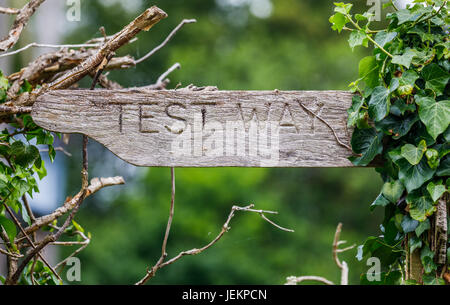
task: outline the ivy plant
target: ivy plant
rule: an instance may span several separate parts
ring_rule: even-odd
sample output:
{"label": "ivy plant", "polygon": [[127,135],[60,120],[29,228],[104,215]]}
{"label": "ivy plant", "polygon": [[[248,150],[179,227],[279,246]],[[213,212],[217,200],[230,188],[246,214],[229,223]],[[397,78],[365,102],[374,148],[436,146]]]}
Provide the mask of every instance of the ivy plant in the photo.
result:
{"label": "ivy plant", "polygon": [[[392,13],[387,14],[388,25],[383,29],[373,29],[373,14],[352,14],[352,4],[335,3],[334,14],[329,19],[333,30],[350,32],[348,41],[351,48],[373,45],[373,54],[360,60],[359,67],[359,78],[350,84],[351,91],[355,93],[348,115],[348,126],[354,129],[351,141],[354,154],[350,159],[356,166],[368,166],[377,158],[382,161],[383,166],[377,168],[384,182],[381,192],[370,208],[383,207],[385,212],[380,235],[369,237],[359,249],[358,258],[369,257],[379,257],[382,267],[379,283],[405,283],[444,284],[443,274],[449,274],[447,264],[438,263],[433,229],[439,200],[444,200],[447,207],[450,182],[450,146],[449,51],[449,21],[447,1],[416,0],[405,9],[398,9],[391,0],[384,7],[391,7]],[[418,277],[410,267],[412,259],[417,259],[423,268]],[[370,285],[366,275],[362,275],[361,282]],[[447,262],[450,251],[447,244]]]}
{"label": "ivy plant", "polygon": [[[32,198],[39,191],[37,179],[43,180],[47,174],[44,161],[41,154],[46,153],[52,163],[56,155],[54,144],[55,135],[60,138],[60,134],[54,134],[41,128],[34,123],[30,114],[19,114],[8,116],[2,116],[2,121],[8,123],[8,127],[0,131],[0,230],[7,235],[1,237],[5,242],[6,250],[10,253],[18,255],[22,254],[24,247],[16,238],[20,232],[7,210],[8,209],[21,217],[29,226],[32,222],[31,216],[25,205],[26,197]],[[18,282],[20,284],[51,284],[63,284],[41,260],[31,260],[24,269]],[[0,105],[6,102],[7,92],[9,85],[8,79],[0,72]],[[33,88],[26,80],[21,87],[20,92],[30,92]],[[70,234],[74,223],[63,233]],[[0,276],[0,281],[5,282],[4,278]],[[53,230],[50,226],[48,230]],[[41,152],[38,147],[42,148]]]}

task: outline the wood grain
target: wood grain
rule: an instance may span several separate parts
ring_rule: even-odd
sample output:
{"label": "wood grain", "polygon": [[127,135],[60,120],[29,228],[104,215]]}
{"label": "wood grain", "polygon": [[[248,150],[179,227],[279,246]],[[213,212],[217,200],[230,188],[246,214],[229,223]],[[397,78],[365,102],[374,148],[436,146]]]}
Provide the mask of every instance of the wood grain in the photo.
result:
{"label": "wood grain", "polygon": [[[156,91],[140,89],[120,90],[62,90],[52,91],[38,98],[33,107],[32,116],[38,126],[56,132],[85,134],[101,143],[123,160],[138,166],[212,167],[348,167],[353,165],[347,160],[352,151],[338,143],[333,131],[342,143],[349,144],[351,131],[346,128],[347,109],[351,104],[351,93],[340,91],[202,91],[178,90]],[[328,126],[313,113],[328,123]]]}

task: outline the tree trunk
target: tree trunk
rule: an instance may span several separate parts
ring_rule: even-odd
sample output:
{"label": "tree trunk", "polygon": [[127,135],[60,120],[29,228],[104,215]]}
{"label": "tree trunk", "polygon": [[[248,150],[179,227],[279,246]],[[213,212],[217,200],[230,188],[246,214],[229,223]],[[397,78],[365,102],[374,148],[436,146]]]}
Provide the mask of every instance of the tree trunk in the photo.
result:
{"label": "tree trunk", "polygon": [[[447,221],[448,217],[448,207],[450,200],[450,196],[446,194],[437,202],[436,211],[430,219],[431,225],[430,231],[428,233],[428,240],[430,243],[430,248],[435,254],[435,262],[438,266],[437,275],[444,278],[449,285],[450,275],[447,270],[448,261],[447,257],[448,239],[448,225]],[[406,262],[407,279],[414,280],[418,283],[422,283],[423,268],[420,256],[420,250],[416,249],[413,253],[409,253],[409,247],[407,247],[409,256]]]}

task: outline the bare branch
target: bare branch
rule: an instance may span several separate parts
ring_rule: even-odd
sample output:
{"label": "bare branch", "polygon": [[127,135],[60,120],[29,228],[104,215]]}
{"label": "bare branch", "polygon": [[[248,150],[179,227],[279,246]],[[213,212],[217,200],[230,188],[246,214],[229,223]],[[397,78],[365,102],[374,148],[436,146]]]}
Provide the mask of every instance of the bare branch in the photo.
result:
{"label": "bare branch", "polygon": [[168,75],[177,69],[180,69],[181,67],[182,66],[178,63],[176,63],[171,67],[159,77],[156,83],[151,85],[140,87],[140,89],[159,90],[164,90],[170,82],[169,78],[168,80],[167,77]]}
{"label": "bare branch", "polygon": [[277,224],[270,220],[263,214],[265,212],[260,212],[262,213],[259,213],[262,218],[277,228],[284,231],[289,232],[293,232],[291,233],[295,232],[294,230],[285,228],[280,226],[280,225]]}
{"label": "bare branch", "polygon": [[170,232],[170,230],[174,215],[175,192],[175,171],[173,167],[170,169],[171,173],[171,193],[170,212],[168,222],[162,247],[162,252],[161,257],[164,259],[167,255],[166,249],[167,247],[167,243]]}
{"label": "bare branch", "polygon": [[54,267],[55,271],[56,270],[60,267],[65,265],[68,260],[82,251],[90,244],[90,239],[83,233],[79,231],[74,232],[82,237],[83,241],[81,242],[54,242],[53,245],[67,246],[80,245],[82,246],[76,250],[56,265]]}
{"label": "bare branch", "polygon": [[136,59],[136,64],[138,64],[144,61],[150,57],[152,56],[166,45],[175,35],[185,24],[194,23],[197,21],[194,19],[184,19],[167,37],[163,42],[148,53],[144,56],[137,60]]}
{"label": "bare branch", "polygon": [[295,285],[301,282],[306,281],[315,281],[323,283],[327,285],[335,285],[334,283],[330,281],[323,277],[317,276],[301,276],[299,277],[291,276],[287,278],[287,283],[286,281],[285,285]]}
{"label": "bare branch", "polygon": [[177,69],[181,69],[181,65],[178,63],[176,63],[171,67],[164,73],[158,78],[157,83],[162,83],[166,78],[169,75],[174,71]]}
{"label": "bare branch", "polygon": [[107,56],[115,51],[135,37],[139,32],[148,30],[161,20],[167,17],[166,13],[157,7],[155,6],[148,9],[104,44],[98,51],[71,70],[67,72],[51,83],[40,88],[30,93],[23,93],[15,102],[17,105],[32,105],[38,96],[50,90],[54,90],[65,89],[76,83],[87,75],[97,71],[98,66],[102,64]]}
{"label": "bare branch", "polygon": [[95,47],[99,47],[103,44],[63,44],[59,45],[47,44],[41,44],[33,42],[21,48],[7,53],[1,54],[0,53],[0,58],[14,55],[22,52],[30,48],[56,48],[60,49],[65,48],[86,48]]}
{"label": "bare branch", "polygon": [[[17,227],[18,227],[29,243],[35,251],[35,254],[32,256],[37,255],[38,255],[42,261],[46,264],[55,276],[61,281],[63,281],[62,280],[58,274],[52,267],[48,262],[42,255],[38,249],[38,248],[33,242],[30,237],[26,234],[22,226],[19,221],[14,214],[9,206],[3,201],[2,203],[8,213]],[[8,282],[11,281],[10,284],[15,284],[17,281],[23,269],[21,265],[14,275],[10,278],[8,278]],[[13,242],[15,241],[10,241]]]}
{"label": "bare branch", "polygon": [[[74,218],[84,200],[86,196],[88,185],[88,157],[87,150],[88,138],[87,136],[83,136],[82,154],[83,158],[83,165],[81,173],[82,186],[81,195],[75,205],[69,216],[66,219],[63,225],[56,233],[48,235],[36,246],[33,243],[27,236],[24,230],[20,227],[23,235],[28,239],[33,248],[31,251],[29,251],[12,277],[8,281],[9,284],[15,284],[18,280],[22,272],[25,268],[31,259],[33,259],[35,255],[39,255],[44,262],[45,262],[44,258],[40,255],[40,251],[46,246],[50,243],[57,241],[67,228],[70,224]],[[46,263],[48,266],[55,274],[62,283],[62,281],[58,274],[54,270],[51,266]],[[8,207],[5,205],[6,209]]]}
{"label": "bare branch", "polygon": [[[78,50],[70,49],[64,49],[54,52],[41,55],[33,61],[26,67],[22,69],[18,72],[11,75],[8,78],[12,84],[8,91],[8,99],[12,99],[16,98],[22,84],[26,79],[32,86],[41,85],[45,83],[53,81],[61,76],[66,71],[74,68],[93,55],[99,50],[93,48],[87,49],[82,48]],[[133,56],[124,56],[122,57],[116,57],[111,59],[106,66],[104,70],[121,69],[126,69],[135,65]],[[102,84],[101,79],[98,83]],[[91,74],[95,74],[93,71]]]}
{"label": "bare branch", "polygon": [[157,7],[153,6],[144,12],[110,40],[105,43],[96,54],[87,59],[82,63],[49,85],[49,88],[53,90],[67,88],[74,83],[81,79],[90,72],[96,69],[98,65],[100,65],[105,57],[109,54],[115,51],[128,42],[143,30],[147,31],[153,26],[161,20],[167,17],[166,13]]}
{"label": "bare branch", "polygon": [[148,271],[146,276],[140,281],[139,285],[143,284],[156,274],[156,271],[161,268],[161,265],[164,261],[167,256],[166,247],[167,249],[167,243],[173,219],[174,214],[175,194],[175,172],[173,167],[169,170],[171,170],[171,197],[169,217],[162,245],[161,255],[157,262],[151,269],[151,271]]}
{"label": "bare branch", "polygon": [[339,259],[338,254],[354,248],[357,245],[353,245],[343,249],[338,249],[338,246],[342,244],[346,243],[346,241],[340,241],[340,236],[342,229],[342,223],[339,223],[336,229],[335,235],[333,243],[333,258],[336,264],[341,270],[341,285],[348,285],[348,271],[349,271],[347,263],[344,261],[341,262]]}
{"label": "bare branch", "polygon": [[36,219],[32,210],[28,201],[27,196],[25,193],[22,197],[22,200],[32,223],[35,222]]}
{"label": "bare branch", "polygon": [[20,13],[20,10],[18,9],[12,8],[8,8],[0,7],[0,14],[3,14],[16,15]]}
{"label": "bare branch", "polygon": [[[72,157],[72,154],[68,152],[62,147],[58,146],[60,147],[54,147],[55,152],[56,151],[59,151],[65,154],[66,156],[71,157]],[[48,149],[39,149],[39,152],[47,152],[50,150]]]}
{"label": "bare branch", "polygon": [[[217,236],[209,243],[203,247],[199,249],[195,248],[190,250],[181,252],[176,256],[169,260],[165,262],[161,261],[162,256],[156,265],[152,267],[142,279],[135,284],[138,285],[142,285],[146,283],[150,279],[155,276],[157,270],[165,267],[177,261],[183,257],[183,256],[200,254],[212,246],[216,243],[222,238],[224,234],[230,230],[229,224],[231,220],[234,216],[236,211],[240,211],[253,212],[262,215],[263,213],[276,214],[278,213],[274,211],[256,210],[253,209],[254,205],[252,204],[245,207],[233,206],[229,215],[221,230]],[[273,224],[277,227],[280,226]]]}
{"label": "bare branch", "polygon": [[5,38],[0,41],[0,52],[4,52],[14,46],[17,42],[23,30],[27,24],[29,20],[36,10],[45,0],[31,0],[18,12],[12,28],[9,33]]}
{"label": "bare branch", "polygon": [[333,243],[333,249],[332,254],[333,252],[333,258],[338,268],[342,269],[343,267],[343,266],[338,257],[337,253],[339,240],[342,228],[342,223],[339,223],[336,229],[336,230]]}
{"label": "bare branch", "polygon": [[[56,209],[53,213],[37,218],[35,223],[24,229],[27,234],[29,234],[38,230],[44,226],[48,225],[58,218],[70,211],[74,208],[80,198],[82,192],[80,191],[79,193],[69,200],[66,201],[60,208]],[[87,197],[95,193],[101,189],[105,187],[125,184],[124,178],[120,177],[111,177],[109,178],[95,178],[91,180],[90,184],[87,189],[86,196]]]}
{"label": "bare branch", "polygon": [[102,74],[98,79],[98,82],[100,86],[107,89],[114,90],[123,89],[123,87],[118,83],[109,79],[108,80],[107,73],[106,74]]}
{"label": "bare branch", "polygon": [[440,264],[445,264],[447,260],[447,256],[448,234],[447,213],[447,209],[448,195],[443,195],[438,201],[436,208],[435,219],[434,240],[433,244],[435,249],[433,249],[436,254],[436,262]]}
{"label": "bare branch", "polygon": [[0,253],[2,254],[16,258],[20,258],[24,256],[20,254],[18,254],[12,253],[2,249],[1,247],[0,249]]}
{"label": "bare branch", "polygon": [[[344,261],[341,262],[338,257],[338,253],[340,253],[354,248],[356,245],[351,246],[343,249],[338,249],[338,246],[347,242],[345,241],[340,241],[340,236],[342,228],[342,223],[339,223],[336,229],[335,235],[334,237],[332,251],[334,260],[336,264],[341,270],[341,278],[340,285],[348,285],[348,271],[349,271],[347,263]],[[302,276],[298,277],[294,276],[289,276],[291,277],[287,277],[285,285],[295,285],[298,283],[305,281],[318,281],[324,283],[328,285],[334,285],[334,283],[330,281],[325,278],[318,276]]]}
{"label": "bare branch", "polygon": [[7,115],[18,114],[27,113],[31,113],[32,109],[32,107],[11,106],[10,106],[0,105],[0,116]]}

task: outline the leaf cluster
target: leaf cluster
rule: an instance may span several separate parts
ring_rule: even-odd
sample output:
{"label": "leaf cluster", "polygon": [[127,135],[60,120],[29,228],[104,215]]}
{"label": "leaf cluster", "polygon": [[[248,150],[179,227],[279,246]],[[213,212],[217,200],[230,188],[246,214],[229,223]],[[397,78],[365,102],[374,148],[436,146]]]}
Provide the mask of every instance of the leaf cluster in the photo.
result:
{"label": "leaf cluster", "polygon": [[[374,46],[373,54],[362,59],[359,64],[359,78],[350,84],[351,91],[355,93],[351,106],[348,110],[348,127],[354,127],[351,143],[355,155],[349,159],[357,166],[368,166],[377,156],[383,160],[383,167],[377,169],[385,183],[380,194],[372,204],[371,209],[380,206],[385,207],[385,218],[381,227],[382,235],[378,237],[370,237],[361,249],[360,258],[364,255],[379,257],[385,270],[385,281],[390,282],[389,273],[395,278],[405,258],[402,242],[409,236],[409,251],[419,250],[425,273],[424,283],[442,283],[435,280],[438,267],[434,261],[434,254],[430,249],[428,236],[430,228],[430,218],[435,213],[438,200],[447,193],[450,185],[450,116],[449,81],[450,77],[449,48],[449,21],[447,1],[416,0],[413,5],[401,10],[394,7],[394,12],[387,15],[390,24],[383,30],[372,30],[370,26],[373,16],[367,13],[351,15],[352,4],[335,3],[335,14],[329,18],[333,29],[339,32],[350,31],[349,44],[352,49],[358,46],[368,47],[371,42]],[[432,280],[426,281],[427,275]],[[393,5],[392,1],[386,5]]]}

